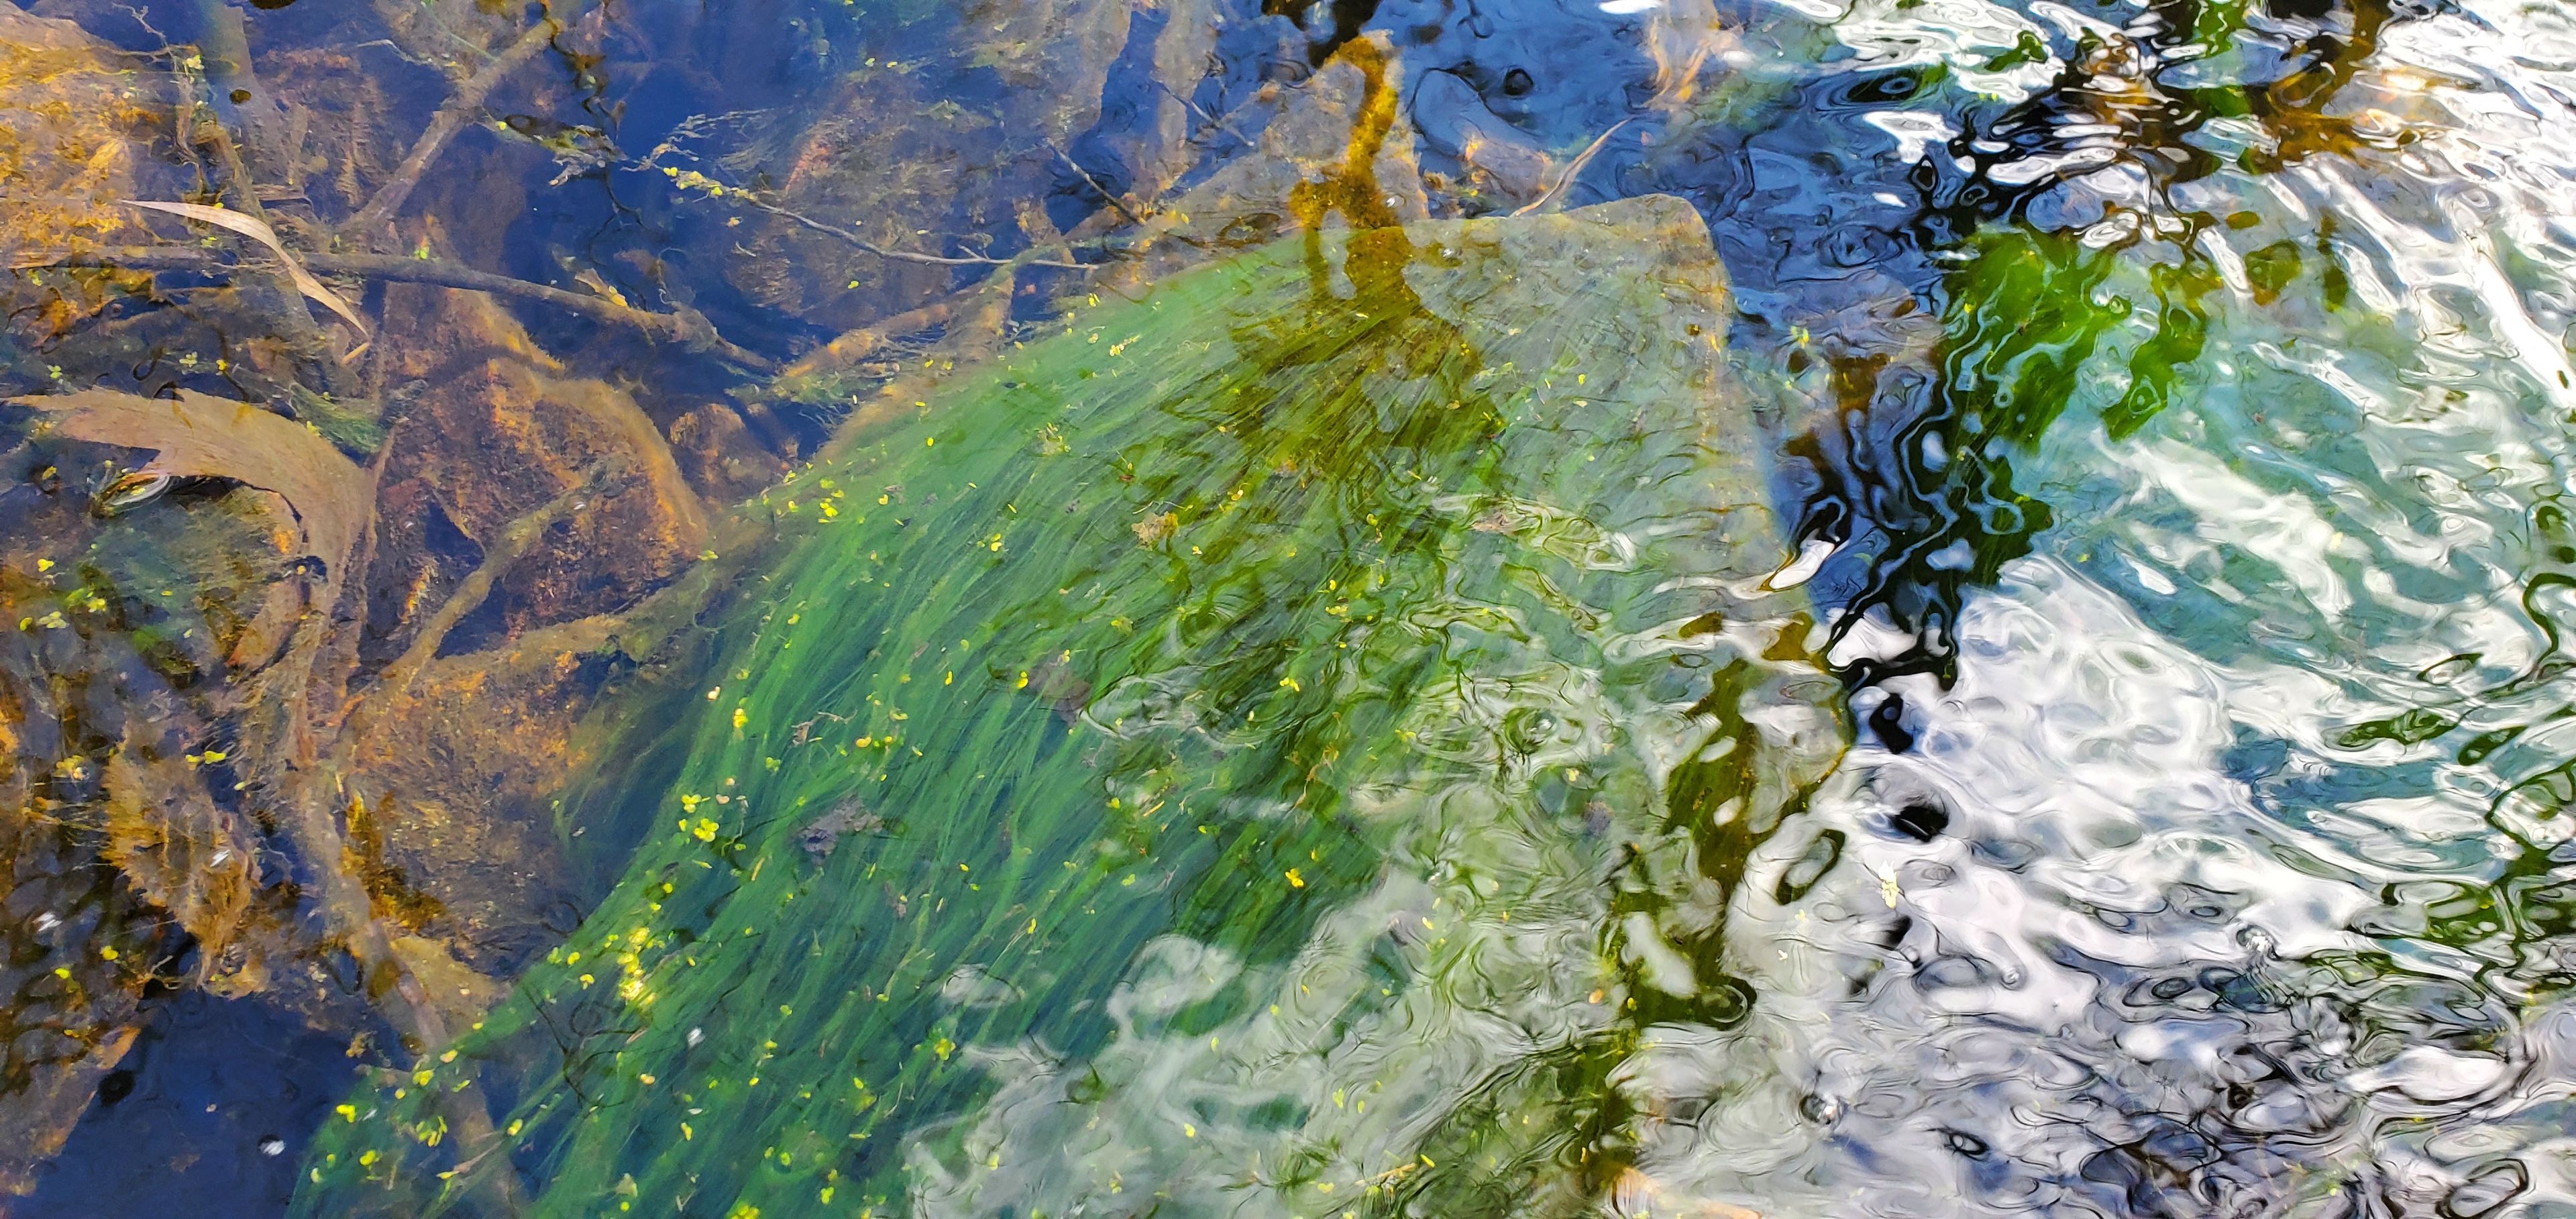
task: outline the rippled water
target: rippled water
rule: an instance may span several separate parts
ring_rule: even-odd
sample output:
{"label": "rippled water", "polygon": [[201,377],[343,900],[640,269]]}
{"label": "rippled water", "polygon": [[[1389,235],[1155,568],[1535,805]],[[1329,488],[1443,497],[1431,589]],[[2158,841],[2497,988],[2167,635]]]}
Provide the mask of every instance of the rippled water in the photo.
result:
{"label": "rippled water", "polygon": [[[2576,603],[2566,430],[2576,421],[2576,19],[2547,3],[1400,0],[509,6],[41,2],[0,13],[0,242],[13,264],[0,563],[6,1017],[0,1100],[0,1151],[1,1214],[476,1214],[2041,1215],[2576,1216],[2576,751],[2563,631]],[[147,414],[57,412],[74,390],[207,394],[310,423],[310,448],[175,441]],[[115,209],[123,197],[257,207],[357,320],[345,326],[245,236]]]}

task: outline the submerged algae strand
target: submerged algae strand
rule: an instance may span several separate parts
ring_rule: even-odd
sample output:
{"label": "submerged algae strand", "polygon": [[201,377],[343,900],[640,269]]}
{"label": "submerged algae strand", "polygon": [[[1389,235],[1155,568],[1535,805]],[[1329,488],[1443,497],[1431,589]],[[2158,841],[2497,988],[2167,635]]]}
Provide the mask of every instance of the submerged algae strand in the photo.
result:
{"label": "submerged algae strand", "polygon": [[[1389,949],[1435,978],[1455,952],[1516,959],[1515,936],[1560,940],[1598,917],[1615,838],[1673,833],[1648,758],[1708,750],[1700,708],[1744,698],[1772,707],[1765,729],[1729,713],[1717,730],[1764,778],[1728,797],[1772,819],[1835,751],[1833,717],[1795,691],[1801,665],[1739,650],[1766,631],[1804,632],[1791,605],[1739,601],[1726,582],[1779,566],[1758,470],[1710,342],[1724,292],[1695,215],[1670,201],[1644,200],[1569,215],[1296,238],[1172,280],[1133,305],[1109,306],[773,496],[849,504],[833,516],[785,515],[769,572],[726,611],[721,699],[689,698],[677,792],[593,780],[581,814],[644,836],[618,890],[446,1066],[507,1095],[537,1213],[573,1213],[631,1188],[768,1209],[901,1196],[922,1153],[958,1164],[948,1188],[1052,1211],[1108,1181],[1049,1155],[1013,1095],[1047,1086],[1122,1127],[1171,1102],[1204,1107],[1216,1096],[1131,1089],[1120,1063],[1161,1043],[1133,989],[1187,958],[1242,980],[1185,1022],[1217,1071],[1305,1121],[1251,1120],[1236,1100],[1202,1111],[1179,1142],[1137,1144],[1127,1180],[1198,1197],[1252,1158],[1343,1144],[1332,1173],[1380,1174],[1412,1150],[1342,1142],[1338,1122],[1436,1121],[1556,1045],[1620,1045],[1606,1025],[1558,1028],[1512,1050],[1468,1032],[1529,1000],[1400,1032],[1404,997],[1345,990],[1350,1014],[1314,1025],[1315,987],[1369,955],[1349,924],[1386,900],[1434,902]],[[421,1100],[383,1090],[360,1103],[386,1119],[340,1129],[299,1206],[312,1214],[441,1204]],[[1345,1107],[1255,1064],[1295,1043],[1312,1055],[1471,1057]],[[1506,749],[1496,726],[1527,703],[1563,726]],[[1634,974],[1614,945],[1597,967],[1624,994],[1693,982]],[[1557,810],[1601,800],[1621,810],[1609,839]],[[1421,252],[1363,275],[1363,241]],[[855,503],[845,492],[901,483],[905,502]],[[857,849],[836,844],[865,817],[884,826]],[[1312,273],[1340,261],[1354,294]]]}

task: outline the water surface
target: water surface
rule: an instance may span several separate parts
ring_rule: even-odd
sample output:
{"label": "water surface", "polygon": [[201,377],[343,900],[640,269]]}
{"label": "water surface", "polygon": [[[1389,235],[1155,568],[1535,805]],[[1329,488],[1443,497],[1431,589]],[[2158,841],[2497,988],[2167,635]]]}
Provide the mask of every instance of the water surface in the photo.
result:
{"label": "water surface", "polygon": [[[0,491],[0,858],[8,862],[0,1175],[6,1214],[125,1214],[183,1197],[217,1214],[2576,1215],[2571,703],[2560,641],[2576,568],[2565,459],[2576,288],[2576,29],[2551,4],[1796,2],[749,4],[39,4],[0,12],[9,490]],[[255,215],[310,286],[256,235],[121,199]]]}

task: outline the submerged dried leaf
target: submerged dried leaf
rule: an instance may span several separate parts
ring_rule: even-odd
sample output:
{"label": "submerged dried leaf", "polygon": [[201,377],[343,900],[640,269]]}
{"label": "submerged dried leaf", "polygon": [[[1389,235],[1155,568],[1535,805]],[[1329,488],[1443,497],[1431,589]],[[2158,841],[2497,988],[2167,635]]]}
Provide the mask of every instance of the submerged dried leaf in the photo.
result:
{"label": "submerged dried leaf", "polygon": [[51,413],[50,431],[67,438],[158,452],[151,468],[171,478],[215,478],[231,480],[270,492],[284,501],[299,537],[297,554],[337,565],[349,551],[366,517],[367,500],[364,474],[327,440],[306,427],[253,405],[183,390],[172,399],[150,399],[102,388],[73,393],[16,398],[11,403]]}
{"label": "submerged dried leaf", "polygon": [[103,518],[117,515],[156,500],[174,485],[175,479],[165,470],[147,468],[122,475],[92,497],[91,509],[94,514]]}
{"label": "submerged dried leaf", "polygon": [[183,203],[131,200],[121,200],[127,206],[159,211],[214,225],[251,238],[265,245],[282,263],[290,279],[301,293],[328,308],[350,326],[362,340],[370,333],[354,307],[313,277],[285,246],[271,227],[252,216],[220,208]]}

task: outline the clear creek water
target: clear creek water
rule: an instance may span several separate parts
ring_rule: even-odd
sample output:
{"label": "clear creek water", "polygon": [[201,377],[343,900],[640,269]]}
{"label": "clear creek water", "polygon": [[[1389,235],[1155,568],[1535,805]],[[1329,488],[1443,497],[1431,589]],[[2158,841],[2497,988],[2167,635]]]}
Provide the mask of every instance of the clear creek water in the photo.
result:
{"label": "clear creek water", "polygon": [[567,3],[0,0],[0,244],[10,261],[0,528],[0,1138],[0,1214],[919,1216],[2576,1216],[2576,402],[2576,14],[2515,0],[1478,0]]}

